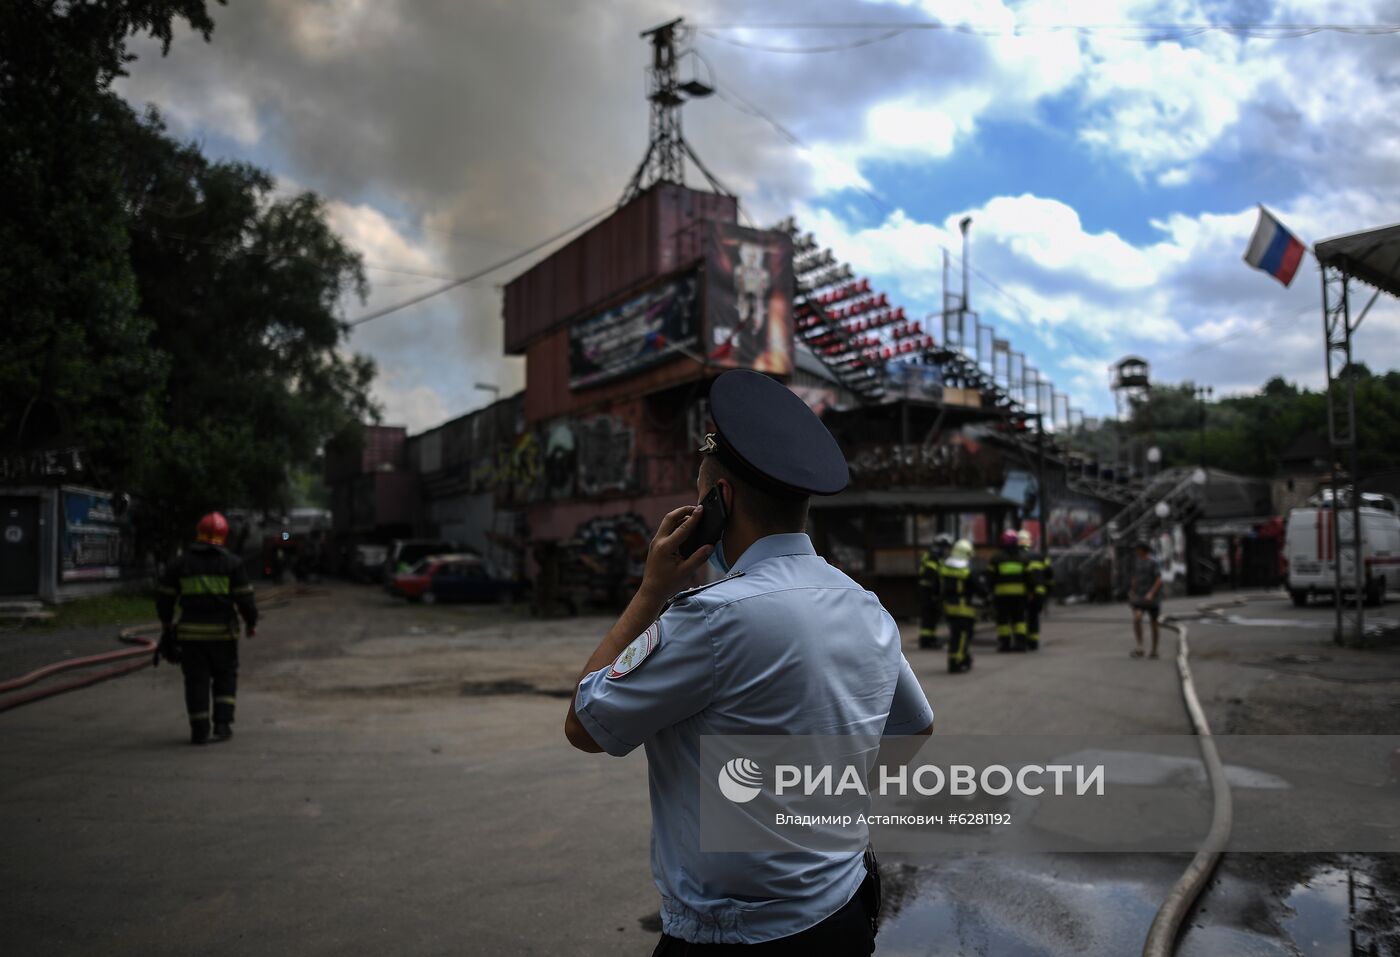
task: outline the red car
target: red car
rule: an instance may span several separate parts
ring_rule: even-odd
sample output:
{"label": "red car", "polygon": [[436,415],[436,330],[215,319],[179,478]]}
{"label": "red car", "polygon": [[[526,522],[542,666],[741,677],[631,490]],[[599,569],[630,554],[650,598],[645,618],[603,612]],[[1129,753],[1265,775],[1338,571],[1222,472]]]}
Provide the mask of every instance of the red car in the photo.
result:
{"label": "red car", "polygon": [[515,597],[516,583],[492,578],[479,556],[466,554],[433,555],[423,559],[409,571],[395,575],[385,588],[392,595],[428,604],[440,601],[490,602],[498,601],[506,596]]}

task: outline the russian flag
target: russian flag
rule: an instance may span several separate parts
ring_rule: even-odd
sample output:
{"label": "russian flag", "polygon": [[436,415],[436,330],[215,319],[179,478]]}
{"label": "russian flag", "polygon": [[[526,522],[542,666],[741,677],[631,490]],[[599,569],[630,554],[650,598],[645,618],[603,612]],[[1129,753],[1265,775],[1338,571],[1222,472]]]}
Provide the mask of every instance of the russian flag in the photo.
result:
{"label": "russian flag", "polygon": [[1300,263],[1305,248],[1302,242],[1293,235],[1266,209],[1260,204],[1259,219],[1244,258],[1249,265],[1272,275],[1286,287],[1290,284]]}

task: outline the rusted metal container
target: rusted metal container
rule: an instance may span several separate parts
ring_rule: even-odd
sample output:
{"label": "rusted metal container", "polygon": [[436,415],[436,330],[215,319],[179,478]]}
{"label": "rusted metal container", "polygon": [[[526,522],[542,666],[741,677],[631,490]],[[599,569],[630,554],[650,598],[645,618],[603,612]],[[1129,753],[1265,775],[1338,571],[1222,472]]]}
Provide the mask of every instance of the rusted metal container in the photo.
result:
{"label": "rusted metal container", "polygon": [[567,326],[562,326],[530,343],[526,353],[525,421],[531,424],[562,415],[575,415],[619,401],[645,395],[683,383],[718,374],[722,369],[707,368],[695,359],[679,356],[651,369],[595,387],[574,391],[569,386],[569,342]]}
{"label": "rusted metal container", "polygon": [[325,479],[329,484],[344,481],[355,476],[387,470],[401,470],[405,465],[403,455],[405,446],[407,429],[400,426],[365,425],[363,429],[360,443],[338,445],[327,449],[324,470]]}
{"label": "rusted metal container", "polygon": [[504,291],[505,352],[518,355],[545,334],[606,301],[702,257],[707,220],[737,221],[737,202],[733,197],[695,190],[669,183],[659,183],[507,284]]}

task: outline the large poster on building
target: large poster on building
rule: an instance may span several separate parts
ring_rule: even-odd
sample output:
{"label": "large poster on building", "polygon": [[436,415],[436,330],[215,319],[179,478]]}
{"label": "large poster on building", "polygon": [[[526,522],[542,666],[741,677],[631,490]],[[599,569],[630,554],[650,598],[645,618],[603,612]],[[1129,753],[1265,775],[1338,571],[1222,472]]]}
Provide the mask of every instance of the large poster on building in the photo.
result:
{"label": "large poster on building", "polygon": [[115,513],[112,495],[98,492],[64,489],[62,495],[64,525],[61,538],[61,579],[66,582],[73,581],[115,579],[120,577],[122,560],[122,525]]}
{"label": "large poster on building", "polygon": [[782,375],[793,372],[793,282],[791,239],[784,232],[751,230],[728,222],[714,222],[711,226],[707,252],[706,287],[706,350],[708,360],[715,365],[747,368]]}
{"label": "large poster on building", "polygon": [[592,386],[647,368],[684,351],[698,352],[700,324],[699,317],[699,273],[690,273],[656,285],[611,309],[573,324],[569,336],[570,388],[577,389]]}

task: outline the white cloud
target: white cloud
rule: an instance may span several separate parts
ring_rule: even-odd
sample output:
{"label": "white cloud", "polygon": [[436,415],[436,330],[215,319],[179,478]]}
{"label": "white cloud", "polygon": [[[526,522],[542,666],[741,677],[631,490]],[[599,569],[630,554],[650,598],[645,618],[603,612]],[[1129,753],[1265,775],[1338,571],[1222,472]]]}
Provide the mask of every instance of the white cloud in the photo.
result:
{"label": "white cloud", "polygon": [[118,79],[114,87],[119,94],[135,104],[157,102],[176,135],[189,138],[206,131],[218,133],[245,147],[257,146],[265,133],[255,100],[249,91],[221,84],[204,82],[190,84],[142,71]]}
{"label": "white cloud", "polygon": [[[414,242],[404,236],[397,226],[376,208],[367,204],[352,205],[340,200],[332,200],[327,205],[327,217],[331,226],[347,243],[361,252],[369,263],[400,267],[405,270],[419,270],[425,272],[441,272],[445,267],[433,250],[426,245]],[[371,277],[384,275],[371,270]]]}
{"label": "white cloud", "polygon": [[374,398],[382,404],[383,420],[386,424],[407,426],[411,435],[442,423],[454,414],[447,406],[441,394],[431,386],[422,384],[401,386],[397,377],[382,375],[376,379],[373,391]]}
{"label": "white cloud", "polygon": [[383,42],[404,20],[398,0],[279,0],[274,8],[284,20],[290,35],[299,50],[310,59],[323,60],[363,54]]}
{"label": "white cloud", "polygon": [[1139,175],[1159,171],[1173,173],[1169,179],[1183,177],[1185,164],[1206,154],[1239,119],[1253,93],[1280,74],[1281,62],[1248,43],[1223,34],[1210,34],[1191,47],[1175,42],[1144,44],[1106,38],[1086,39],[1085,52],[1089,59],[1082,96],[1089,115],[1079,134],[1085,142],[1122,157]]}

